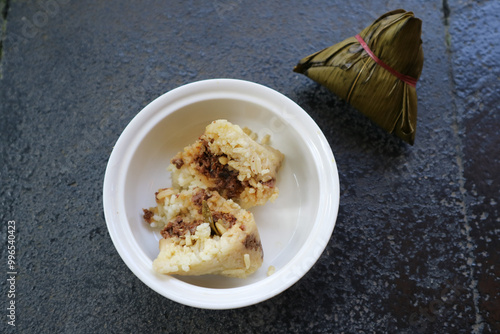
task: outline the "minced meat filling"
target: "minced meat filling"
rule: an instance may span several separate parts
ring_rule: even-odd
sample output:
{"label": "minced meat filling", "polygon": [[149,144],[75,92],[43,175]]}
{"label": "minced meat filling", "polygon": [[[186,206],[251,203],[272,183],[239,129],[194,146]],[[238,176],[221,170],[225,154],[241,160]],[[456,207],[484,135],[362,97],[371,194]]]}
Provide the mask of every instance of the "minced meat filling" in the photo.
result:
{"label": "minced meat filling", "polygon": [[[191,235],[194,235],[198,226],[205,221],[199,219],[192,221],[188,221],[184,220],[181,216],[177,216],[174,220],[169,222],[163,229],[161,232],[162,237],[166,239],[173,237],[182,237],[189,231]],[[236,222],[237,220],[235,216],[229,213],[224,213],[217,211],[213,213],[213,218],[215,222],[219,221],[228,229],[232,227]],[[144,217],[146,220],[146,209]]]}
{"label": "minced meat filling", "polygon": [[[211,212],[212,216],[214,222],[219,222],[217,221],[222,220],[222,224],[228,229],[232,227],[236,223],[237,219],[234,215],[226,212],[226,213],[218,211]],[[204,189],[200,189],[197,193],[192,196],[192,201],[195,206],[198,207],[198,212],[202,215],[202,204],[203,200],[207,200],[210,197]]]}
{"label": "minced meat filling", "polygon": [[198,213],[201,214],[202,214],[202,204],[203,200],[207,200],[209,197],[209,196],[204,189],[200,189],[197,193],[193,195],[191,200],[193,203],[198,209]]}
{"label": "minced meat filling", "polygon": [[189,231],[191,235],[194,235],[198,226],[203,223],[203,220],[186,221],[185,222],[181,216],[177,216],[173,221],[169,222],[161,232],[162,237],[166,239],[173,237],[181,237],[185,235]]}
{"label": "minced meat filling", "polygon": [[260,182],[265,186],[266,186],[270,188],[274,188],[276,183],[276,179],[274,178],[271,179],[271,180],[264,182]]}
{"label": "minced meat filling", "polygon": [[179,169],[183,166],[184,162],[182,159],[183,158],[178,158],[176,157],[171,160],[171,163],[175,165],[177,169]]}
{"label": "minced meat filling", "polygon": [[150,224],[153,223],[154,212],[148,209],[143,209],[143,218],[146,222]]}
{"label": "minced meat filling", "polygon": [[218,222],[218,221],[222,220],[223,225],[228,229],[232,227],[236,222],[237,220],[235,216],[229,213],[225,213],[217,211],[215,212],[213,212],[212,215],[214,222]]}
{"label": "minced meat filling", "polygon": [[247,235],[243,243],[244,243],[245,248],[257,250],[262,249],[262,245],[260,240],[259,240],[253,235]]}
{"label": "minced meat filling", "polygon": [[230,198],[238,197],[244,190],[247,184],[238,180],[238,172],[230,169],[228,165],[224,165],[219,162],[220,156],[213,155],[208,147],[208,142],[203,139],[199,154],[194,158],[195,168],[216,185],[208,190],[217,190],[223,197]]}

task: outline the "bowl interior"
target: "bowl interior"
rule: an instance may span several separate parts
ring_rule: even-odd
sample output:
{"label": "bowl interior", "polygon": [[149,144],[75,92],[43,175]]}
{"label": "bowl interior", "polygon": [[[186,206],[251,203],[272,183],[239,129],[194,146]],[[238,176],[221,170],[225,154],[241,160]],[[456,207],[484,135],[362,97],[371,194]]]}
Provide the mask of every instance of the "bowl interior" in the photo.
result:
{"label": "bowl interior", "polygon": [[[136,115],[120,136],[109,159],[104,179],[103,194],[104,212],[109,233],[118,252],[131,271],[153,290],[175,301],[190,306],[213,309],[226,309],[252,305],[277,295],[299,280],[312,266],[320,256],[329,240],[336,221],[340,196],[337,168],[330,146],[319,128],[304,110],[288,98],[269,88],[247,81],[228,79],[211,79],[182,86],[157,98]],[[266,135],[271,135],[271,145],[284,153],[285,158],[276,181],[281,193],[275,202],[250,209],[256,219],[264,250],[264,263],[258,271],[246,279],[227,278],[213,275],[190,277],[162,275],[153,271],[152,264],[158,253],[159,232],[149,227],[142,219],[142,209],[155,206],[154,195],[158,189],[171,186],[170,174],[166,170],[170,160],[176,153],[192,143],[201,135],[208,124],[216,119],[225,119],[242,127],[248,127],[261,138]],[[267,275],[269,266],[276,268],[274,274]]]}
{"label": "bowl interior", "polygon": [[186,146],[191,144],[201,135],[208,124],[217,119],[225,119],[242,127],[247,127],[258,134],[259,138],[267,134],[271,135],[271,145],[284,153],[285,159],[278,175],[277,185],[280,191],[278,199],[274,202],[250,209],[254,215],[260,234],[264,251],[264,262],[261,268],[247,279],[240,279],[209,275],[203,276],[174,276],[177,280],[200,287],[221,289],[245,286],[266,279],[269,266],[274,266],[277,272],[293,259],[306,243],[313,228],[321,201],[319,191],[320,178],[316,159],[309,143],[299,131],[289,123],[292,116],[265,104],[240,98],[219,98],[215,97],[184,104],[173,110],[161,109],[141,128],[136,131],[136,140],[130,145],[131,151],[129,162],[125,167],[123,201],[127,225],[141,252],[151,264],[158,254],[158,241],[161,237],[157,230],[151,228],[142,220],[142,209],[155,205],[154,194],[158,189],[171,186],[170,174],[166,169],[171,158]]}

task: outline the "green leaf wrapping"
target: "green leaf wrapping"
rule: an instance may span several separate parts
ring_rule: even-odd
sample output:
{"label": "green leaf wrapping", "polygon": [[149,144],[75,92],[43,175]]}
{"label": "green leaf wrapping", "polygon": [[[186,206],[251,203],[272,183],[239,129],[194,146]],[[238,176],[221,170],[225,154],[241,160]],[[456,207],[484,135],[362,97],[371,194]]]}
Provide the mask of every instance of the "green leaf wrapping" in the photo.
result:
{"label": "green leaf wrapping", "polygon": [[[326,87],[371,119],[388,132],[396,135],[410,144],[414,143],[417,119],[417,101],[416,88],[398,78],[393,74],[375,62],[363,48],[355,37],[351,37],[341,42],[303,58],[295,67],[293,71],[304,74],[313,80]],[[383,15],[359,34],[374,54],[386,64],[399,73],[418,79],[421,73],[423,65],[423,54],[421,36],[421,20],[414,17],[414,13],[399,9]]]}

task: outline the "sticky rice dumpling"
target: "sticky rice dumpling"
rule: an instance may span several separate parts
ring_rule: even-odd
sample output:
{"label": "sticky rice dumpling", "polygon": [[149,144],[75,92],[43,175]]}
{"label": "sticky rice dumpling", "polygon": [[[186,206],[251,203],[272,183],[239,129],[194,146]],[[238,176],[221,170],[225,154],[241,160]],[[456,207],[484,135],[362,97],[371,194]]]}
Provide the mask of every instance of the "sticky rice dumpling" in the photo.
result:
{"label": "sticky rice dumpling", "polygon": [[218,191],[223,197],[232,199],[245,209],[264,204],[268,201],[274,201],[278,196],[279,190],[276,184],[277,174],[284,157],[281,152],[264,143],[258,143],[252,138],[254,134],[250,130],[242,128],[225,120],[216,120],[209,124],[196,142],[186,147],[173,158],[168,169],[171,171],[173,183],[177,188],[189,188],[194,186]]}
{"label": "sticky rice dumpling", "polygon": [[197,187],[186,190],[171,188],[161,189],[155,194],[157,206],[144,210],[144,220],[154,226],[161,229],[162,238],[159,242],[160,251],[152,266],[156,272],[164,274],[189,275],[197,275],[214,274],[231,277],[244,278],[253,273],[263,264],[263,250],[258,230],[252,213],[243,209],[237,204],[231,200],[226,200],[216,191],[210,191]]}
{"label": "sticky rice dumpling", "polygon": [[371,119],[388,132],[396,135],[405,141],[413,145],[415,137],[417,118],[417,104],[416,83],[421,73],[423,65],[423,54],[421,36],[421,20],[414,17],[414,13],[399,9],[383,15],[357,35],[315,53],[304,58],[295,66],[294,71],[306,75],[311,79],[326,87]]}

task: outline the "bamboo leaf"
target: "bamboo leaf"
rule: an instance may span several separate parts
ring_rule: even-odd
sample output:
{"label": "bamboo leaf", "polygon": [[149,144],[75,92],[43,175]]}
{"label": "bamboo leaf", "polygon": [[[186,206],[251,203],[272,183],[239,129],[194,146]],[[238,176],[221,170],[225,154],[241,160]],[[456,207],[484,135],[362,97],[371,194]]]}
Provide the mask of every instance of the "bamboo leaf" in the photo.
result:
{"label": "bamboo leaf", "polygon": [[341,42],[317,52],[304,58],[295,66],[294,71],[305,75],[329,89],[340,97],[348,102],[388,132],[396,135],[412,145],[415,138],[417,118],[417,101],[416,88],[411,81],[404,81],[400,78],[408,77],[416,81],[420,76],[424,61],[421,37],[421,20],[414,17],[414,13],[399,9],[384,14],[359,33],[372,55],[365,49],[356,37],[351,37]]}

